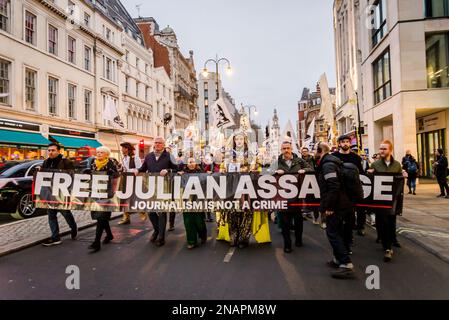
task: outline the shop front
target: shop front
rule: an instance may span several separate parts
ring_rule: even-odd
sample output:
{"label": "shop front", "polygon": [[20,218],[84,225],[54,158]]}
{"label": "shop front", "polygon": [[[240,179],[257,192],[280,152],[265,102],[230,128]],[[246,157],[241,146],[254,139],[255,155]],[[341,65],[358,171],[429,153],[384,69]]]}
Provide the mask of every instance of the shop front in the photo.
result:
{"label": "shop front", "polygon": [[96,139],[96,133],[92,132],[72,130],[64,129],[65,128],[49,127],[49,139],[53,142],[60,144],[62,147],[62,152],[64,156],[68,158],[79,157],[87,157],[95,154],[95,149],[103,144],[99,143]]}
{"label": "shop front", "polygon": [[6,119],[0,119],[0,162],[11,160],[36,160],[45,158],[47,145],[51,142],[43,136],[40,131],[40,125],[38,124]]}
{"label": "shop front", "polygon": [[417,144],[418,160],[421,170],[421,176],[427,178],[432,178],[433,172],[433,166],[436,156],[436,151],[438,148],[442,148],[446,150],[446,127],[447,121],[446,116],[446,112],[440,112],[428,116],[417,119]]}

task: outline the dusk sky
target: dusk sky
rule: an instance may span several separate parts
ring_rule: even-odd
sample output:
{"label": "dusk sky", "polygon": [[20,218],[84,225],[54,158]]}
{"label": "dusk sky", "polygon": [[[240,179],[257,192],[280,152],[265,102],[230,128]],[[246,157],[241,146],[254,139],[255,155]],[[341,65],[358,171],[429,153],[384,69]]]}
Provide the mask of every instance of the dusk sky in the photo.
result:
{"label": "dusk sky", "polygon": [[154,17],[161,29],[168,25],[176,32],[182,52],[187,56],[190,49],[194,50],[197,73],[201,71],[206,60],[217,55],[230,59],[235,73],[230,77],[226,76],[224,64],[221,73],[224,87],[234,98],[239,107],[241,103],[257,105],[260,113],[255,120],[263,126],[267,124],[275,106],[279,112],[282,130],[289,118],[294,126],[297,119],[297,102],[300,98],[303,87],[314,88],[321,74],[327,72],[329,86],[335,86],[335,61],[332,21],[332,0],[225,0],[167,0],[161,1],[121,0],[133,18],[137,16],[136,4],[141,4],[140,13],[141,17]]}

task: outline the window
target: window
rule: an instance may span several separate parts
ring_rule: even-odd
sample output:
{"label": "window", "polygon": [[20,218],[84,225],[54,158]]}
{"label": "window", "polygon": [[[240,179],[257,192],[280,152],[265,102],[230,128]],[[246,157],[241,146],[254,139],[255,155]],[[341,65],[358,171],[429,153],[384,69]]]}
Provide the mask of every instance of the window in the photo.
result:
{"label": "window", "polygon": [[26,108],[30,110],[35,110],[36,96],[36,84],[37,72],[33,70],[27,68],[25,71],[25,100]]}
{"label": "window", "polygon": [[36,16],[27,11],[25,13],[25,41],[33,45],[36,45],[36,39],[35,35],[36,29]]}
{"label": "window", "polygon": [[57,111],[57,104],[58,84],[58,79],[51,77],[49,77],[48,82],[48,92],[49,96],[48,101],[49,114],[52,115],[56,115]]}
{"label": "window", "polygon": [[68,117],[72,119],[76,118],[75,117],[76,103],[76,98],[75,100],[76,94],[76,88],[74,85],[70,84],[68,84]]}
{"label": "window", "polygon": [[160,91],[160,84],[158,80],[156,83],[156,90],[158,94]]}
{"label": "window", "polygon": [[128,62],[129,62],[129,52],[130,51],[126,50],[125,55],[125,61]]}
{"label": "window", "polygon": [[48,28],[48,51],[52,54],[57,55],[57,47],[58,43],[57,40],[58,36],[58,32],[57,28],[56,28],[51,25],[49,25]]}
{"label": "window", "polygon": [[391,82],[390,59],[390,54],[388,49],[384,54],[373,63],[374,87],[374,96],[375,104],[379,103],[391,96]]}
{"label": "window", "polygon": [[149,102],[149,89],[150,89],[147,85],[145,88],[145,101]]}
{"label": "window", "polygon": [[0,0],[0,29],[5,31],[9,31],[10,15],[11,13],[10,8],[11,10],[10,0]]}
{"label": "window", "polygon": [[[0,94],[3,93],[9,94],[10,92],[10,77],[9,79],[10,73],[10,62],[5,60],[0,59]],[[0,97],[0,103],[7,104],[9,104],[9,95],[5,97]]]}
{"label": "window", "polygon": [[84,24],[86,27],[90,27],[90,20],[91,18],[89,14],[85,12],[84,15]]}
{"label": "window", "polygon": [[111,30],[108,28],[106,28],[105,35],[106,39],[110,41],[111,39]]}
{"label": "window", "polygon": [[426,0],[425,3],[425,13],[426,17],[448,17],[449,15],[449,0]]}
{"label": "window", "polygon": [[387,25],[386,21],[387,13],[387,1],[385,0],[379,0],[377,4],[375,5],[373,21],[372,40],[372,47],[376,46],[385,35],[386,35],[387,31]]}
{"label": "window", "polygon": [[128,93],[129,93],[129,77],[126,76],[125,79],[125,92]]}
{"label": "window", "polygon": [[76,61],[76,55],[75,57],[76,51],[76,40],[73,38],[69,36],[68,37],[68,61],[71,63],[75,63]]}
{"label": "window", "polygon": [[137,56],[136,59],[136,68],[139,69],[140,60]]}
{"label": "window", "polygon": [[428,88],[436,88],[449,87],[449,32],[445,33],[430,34],[426,35],[426,52],[427,74],[427,78]]}
{"label": "window", "polygon": [[91,121],[91,114],[92,92],[88,90],[84,90],[84,117],[86,121]]}
{"label": "window", "polygon": [[148,64],[145,64],[145,74],[148,74],[148,68],[149,68]]}
{"label": "window", "polygon": [[114,76],[113,67],[114,65],[112,59],[108,58],[109,57],[104,57],[104,72],[103,76],[107,79],[111,81],[114,81]]}
{"label": "window", "polygon": [[68,3],[68,12],[70,16],[71,14],[71,17],[74,13],[75,8],[75,4],[71,1],[69,0]]}
{"label": "window", "polygon": [[136,81],[136,97],[139,98],[139,91],[140,83]]}
{"label": "window", "polygon": [[90,71],[91,71],[91,52],[92,52],[90,47],[86,46],[85,45],[84,52],[84,66],[85,70]]}

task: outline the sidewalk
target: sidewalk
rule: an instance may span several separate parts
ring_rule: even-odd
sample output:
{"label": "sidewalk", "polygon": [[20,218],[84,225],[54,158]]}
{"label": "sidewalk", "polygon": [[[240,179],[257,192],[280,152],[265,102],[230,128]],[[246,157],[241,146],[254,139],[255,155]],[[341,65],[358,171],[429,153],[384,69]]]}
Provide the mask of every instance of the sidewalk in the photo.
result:
{"label": "sidewalk", "polygon": [[406,193],[405,195],[403,216],[397,218],[397,229],[399,234],[407,238],[449,263],[449,199],[436,197],[440,192],[439,188],[437,184],[421,184],[417,186],[417,196],[407,194],[408,190],[405,186]]}
{"label": "sidewalk", "polygon": [[[0,226],[0,257],[7,254],[35,245],[42,242],[50,237],[50,231],[47,214],[34,218],[21,220]],[[73,211],[73,214],[78,226],[78,229],[83,229],[96,224],[96,221],[91,219],[90,212],[82,211]],[[69,234],[70,229],[62,215],[58,214],[58,218],[61,236]],[[119,216],[121,216],[121,213],[112,213],[112,218]]]}

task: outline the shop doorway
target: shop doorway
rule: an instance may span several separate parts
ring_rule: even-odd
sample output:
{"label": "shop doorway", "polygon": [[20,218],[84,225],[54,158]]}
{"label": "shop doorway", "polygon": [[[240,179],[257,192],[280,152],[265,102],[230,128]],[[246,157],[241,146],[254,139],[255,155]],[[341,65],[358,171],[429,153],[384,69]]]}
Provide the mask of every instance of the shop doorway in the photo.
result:
{"label": "shop doorway", "polygon": [[420,165],[421,171],[421,176],[427,178],[432,178],[433,172],[433,164],[435,160],[436,155],[436,151],[439,147],[445,149],[446,142],[445,139],[445,129],[442,129],[423,133],[417,135],[418,155],[418,160]]}

